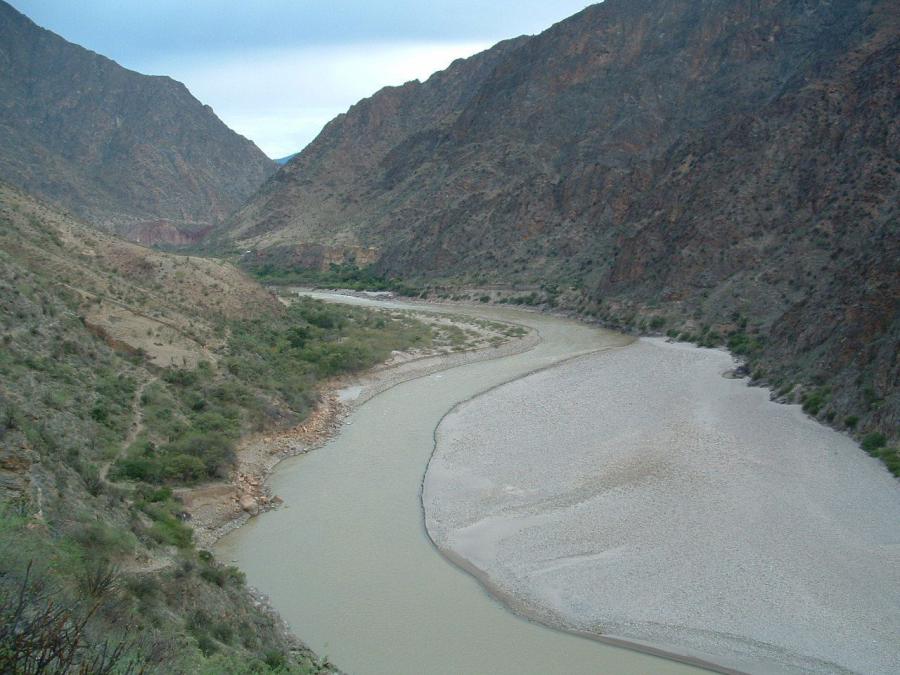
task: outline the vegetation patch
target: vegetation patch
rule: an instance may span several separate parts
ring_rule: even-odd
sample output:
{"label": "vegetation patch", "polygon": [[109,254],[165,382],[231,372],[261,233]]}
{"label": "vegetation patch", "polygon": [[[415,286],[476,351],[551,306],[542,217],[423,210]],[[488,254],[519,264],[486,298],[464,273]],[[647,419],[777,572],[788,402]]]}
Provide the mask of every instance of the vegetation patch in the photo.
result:
{"label": "vegetation patch", "polygon": [[297,423],[308,415],[317,400],[319,384],[327,378],[360,371],[389,358],[391,351],[430,346],[432,337],[429,328],[407,316],[329,304],[309,298],[297,298],[280,317],[228,322],[228,337],[217,363],[201,362],[195,369],[167,369],[158,380],[145,388],[140,400],[144,432],[117,461],[111,475],[114,479],[140,481],[156,484],[192,484],[226,477],[235,461],[235,446],[240,436],[289,422]]}
{"label": "vegetation patch", "polygon": [[331,264],[326,271],[281,265],[270,262],[256,262],[240,261],[243,267],[262,283],[272,285],[289,285],[331,289],[344,289],[360,291],[390,292],[409,297],[420,296],[422,289],[397,277],[387,277],[378,272],[373,266],[359,267],[354,263],[338,264]]}

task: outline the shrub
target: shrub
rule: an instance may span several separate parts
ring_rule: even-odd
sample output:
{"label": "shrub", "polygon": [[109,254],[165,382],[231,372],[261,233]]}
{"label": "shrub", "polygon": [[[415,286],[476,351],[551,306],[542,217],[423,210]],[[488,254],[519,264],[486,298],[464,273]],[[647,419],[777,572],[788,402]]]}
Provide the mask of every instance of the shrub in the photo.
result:
{"label": "shrub", "polygon": [[895,448],[885,448],[880,449],[878,457],[882,460],[893,475],[900,477],[900,451]]}
{"label": "shrub", "polygon": [[207,473],[207,468],[203,461],[199,457],[183,454],[177,454],[165,457],[162,461],[164,462],[163,474],[166,479],[170,480],[190,483],[201,480]]}
{"label": "shrub", "polygon": [[147,574],[131,577],[126,583],[126,587],[131,594],[140,599],[145,600],[156,596],[160,593],[161,587],[159,582],[155,576]]}
{"label": "shrub", "polygon": [[120,573],[118,566],[112,563],[108,558],[92,558],[85,562],[84,568],[79,576],[79,583],[86,594],[94,598],[100,598],[104,596],[118,584]]}
{"label": "shrub", "polygon": [[165,487],[146,490],[142,495],[145,500],[150,503],[156,503],[165,502],[172,498],[172,492],[171,488]]}
{"label": "shrub", "polygon": [[801,400],[803,410],[807,413],[813,416],[817,416],[822,408],[830,398],[828,388],[818,388],[812,391],[804,393]]}
{"label": "shrub", "polygon": [[85,485],[86,490],[93,496],[98,496],[103,488],[103,482],[101,481],[99,471],[96,465],[88,463],[78,462],[76,467]]}
{"label": "shrub", "polygon": [[267,667],[273,670],[278,671],[285,670],[289,664],[286,656],[282,651],[267,651],[264,658],[264,662]]}
{"label": "shrub", "polygon": [[135,458],[127,458],[119,460],[116,464],[113,473],[113,479],[123,479],[152,483],[159,483],[163,481],[164,477],[164,471],[159,461],[145,457],[139,457]]}
{"label": "shrub", "polygon": [[886,437],[881,432],[872,432],[864,437],[861,443],[862,448],[868,453],[874,455],[877,451],[885,446],[886,442]]}
{"label": "shrub", "polygon": [[227,579],[227,575],[224,570],[218,566],[213,564],[200,570],[200,577],[209,583],[216,585],[220,587],[224,586]]}
{"label": "shrub", "polygon": [[96,603],[84,609],[69,605],[41,580],[35,580],[32,575],[32,562],[16,587],[0,586],[0,673],[90,673],[100,675],[136,672],[136,664],[127,657],[127,643],[94,642],[87,626],[99,607]]}
{"label": "shrub", "polygon": [[98,520],[87,523],[81,523],[70,536],[70,540],[77,544],[85,554],[86,559],[108,559],[131,553],[135,543],[133,537],[127,532]]}
{"label": "shrub", "polygon": [[234,630],[229,624],[222,622],[216,622],[211,631],[214,638],[225,644],[230,644],[233,640],[234,634]]}
{"label": "shrub", "polygon": [[165,505],[143,505],[143,511],[154,521],[149,531],[150,536],[159,543],[175,546],[179,548],[187,548],[191,545],[193,533],[190,527],[183,524]]}

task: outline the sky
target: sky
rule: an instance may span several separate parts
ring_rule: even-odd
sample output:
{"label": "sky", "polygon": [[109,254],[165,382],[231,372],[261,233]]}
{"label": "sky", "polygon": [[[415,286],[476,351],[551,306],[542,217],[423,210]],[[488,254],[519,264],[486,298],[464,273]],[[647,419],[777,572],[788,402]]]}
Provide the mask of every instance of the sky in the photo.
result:
{"label": "sky", "polygon": [[186,84],[198,99],[211,106],[228,126],[254,141],[269,157],[278,158],[299,151],[317,135],[325,123],[380,88],[426,77],[457,59],[475,54],[506,38],[536,33],[594,3],[585,0],[60,0],[11,0],[11,4],[39,24],[78,44],[109,57],[128,68],[150,75],[168,75]]}

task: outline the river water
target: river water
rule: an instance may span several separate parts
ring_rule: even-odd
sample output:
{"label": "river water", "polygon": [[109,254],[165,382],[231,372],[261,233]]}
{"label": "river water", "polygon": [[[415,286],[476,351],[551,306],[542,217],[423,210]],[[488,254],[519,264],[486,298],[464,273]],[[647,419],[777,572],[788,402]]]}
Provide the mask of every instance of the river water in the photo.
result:
{"label": "river water", "polygon": [[[631,674],[700,672],[694,667],[557,631],[517,617],[489,595],[476,579],[447,561],[433,546],[424,527],[420,487],[433,448],[435,428],[455,405],[498,385],[581,354],[628,344],[626,337],[546,315],[508,309],[477,308],[478,315],[525,324],[541,332],[542,342],[526,353],[469,364],[400,384],[368,401],[349,416],[340,434],[319,450],[281,463],[271,480],[272,490],[284,499],[284,507],[255,519],[223,539],[216,548],[220,560],[235,560],[253,586],[264,592],[301,639],[346,672],[359,674],[590,673]],[[327,299],[366,305],[372,301],[318,294]],[[409,304],[380,303],[376,305],[409,309]]]}

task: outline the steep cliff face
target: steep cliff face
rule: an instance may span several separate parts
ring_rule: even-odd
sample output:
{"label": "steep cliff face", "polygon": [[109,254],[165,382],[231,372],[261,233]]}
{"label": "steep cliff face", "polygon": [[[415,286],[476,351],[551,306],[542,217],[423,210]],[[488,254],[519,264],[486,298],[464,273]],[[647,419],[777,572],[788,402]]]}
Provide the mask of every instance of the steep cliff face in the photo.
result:
{"label": "steep cliff face", "polygon": [[198,102],[182,84],[165,77],[148,77],[125,69],[110,60],[68,42],[37,25],[0,0],[0,178],[69,209],[98,226],[121,233],[142,232],[141,238],[177,242],[195,237],[198,230],[218,224],[263,183],[276,167],[253,143],[228,129],[209,108]]}
{"label": "steep cliff face", "polygon": [[561,289],[560,304],[625,325],[633,315],[656,315],[679,331],[753,334],[754,363],[781,387],[802,381],[830,402],[817,411],[833,420],[898,433],[898,359],[900,135],[900,5],[888,1],[808,2],[801,0],[606,0],[534,37],[505,43],[420,83],[380,92],[337,119],[238,213],[229,232],[245,246],[260,249],[318,242],[376,247],[382,271],[425,280],[453,279],[470,284],[551,284]]}

